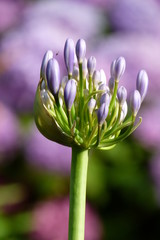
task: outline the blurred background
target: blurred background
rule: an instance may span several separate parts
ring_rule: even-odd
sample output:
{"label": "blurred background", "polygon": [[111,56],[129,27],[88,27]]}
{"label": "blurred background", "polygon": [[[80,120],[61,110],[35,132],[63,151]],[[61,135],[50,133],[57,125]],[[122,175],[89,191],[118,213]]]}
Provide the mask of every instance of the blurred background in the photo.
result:
{"label": "blurred background", "polygon": [[0,0],[0,240],[67,240],[69,200],[68,201],[71,149],[51,142],[43,137],[36,129],[33,118],[33,104],[36,87],[38,83],[41,61],[46,50],[52,49],[61,64],[62,74],[64,70],[63,53],[63,46],[67,37],[73,38],[75,42],[80,38],[85,38],[87,45],[87,57],[92,55],[96,57],[98,68],[103,68],[108,78],[111,61],[119,56],[124,56],[127,62],[126,72],[121,82],[128,90],[128,95],[135,87],[137,72],[141,69],[146,69],[150,80],[148,93],[139,114],[143,118],[143,122],[133,135],[109,151],[91,151],[88,172],[86,222],[85,240],[156,240],[160,239],[160,121],[160,0],[85,0],[34,1],[28,0]]}

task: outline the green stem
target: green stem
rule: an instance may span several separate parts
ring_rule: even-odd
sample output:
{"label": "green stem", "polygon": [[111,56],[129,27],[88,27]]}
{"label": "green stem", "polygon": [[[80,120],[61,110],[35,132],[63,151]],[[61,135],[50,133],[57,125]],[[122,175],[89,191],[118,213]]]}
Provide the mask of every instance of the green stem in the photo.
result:
{"label": "green stem", "polygon": [[73,147],[72,150],[72,159],[71,168],[70,189],[70,200],[69,221],[69,240],[84,240],[84,236],[85,216],[86,194],[87,171],[88,165],[88,150],[81,149],[77,147]]}

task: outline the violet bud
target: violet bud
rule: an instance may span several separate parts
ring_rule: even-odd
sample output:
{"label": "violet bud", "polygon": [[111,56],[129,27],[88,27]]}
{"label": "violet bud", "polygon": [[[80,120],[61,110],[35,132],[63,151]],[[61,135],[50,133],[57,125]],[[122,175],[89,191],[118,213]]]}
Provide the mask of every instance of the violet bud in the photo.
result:
{"label": "violet bud", "polygon": [[127,114],[128,110],[128,106],[126,101],[125,101],[122,106],[120,118],[120,122],[122,122],[125,118]]}
{"label": "violet bud", "polygon": [[55,97],[59,96],[58,95],[58,93],[60,85],[60,71],[59,64],[57,60],[53,58],[48,61],[47,70],[47,80],[48,86],[50,90],[54,96]]}
{"label": "violet bud", "polygon": [[53,58],[53,52],[50,50],[48,50],[44,55],[41,66],[40,75],[41,78],[46,80],[46,72],[48,61]]}
{"label": "violet bud", "polygon": [[92,56],[88,59],[87,66],[89,75],[92,76],[94,71],[95,71],[96,65],[96,58],[93,56]]}
{"label": "violet bud", "polygon": [[73,70],[74,63],[75,53],[75,47],[74,43],[72,39],[68,38],[65,43],[64,50],[64,58],[67,70],[68,70],[68,74],[72,74]]}
{"label": "violet bud", "polygon": [[91,112],[91,115],[96,105],[96,100],[92,98],[91,98],[89,102],[88,103],[88,108],[90,114]]}
{"label": "violet bud", "polygon": [[67,83],[64,90],[64,98],[67,109],[70,110],[74,102],[76,95],[76,83],[74,79],[70,79]]}
{"label": "violet bud", "polygon": [[115,71],[116,59],[112,61],[110,68],[110,73],[112,78],[116,77],[115,76]]}
{"label": "violet bud", "polygon": [[108,84],[109,86],[110,92],[113,94],[115,83],[115,81],[113,77],[112,76],[109,80]]}
{"label": "violet bud", "polygon": [[124,73],[126,66],[126,62],[124,58],[122,57],[120,57],[118,58],[112,62],[111,67],[111,77],[114,77],[116,81],[117,79],[119,82],[119,80]]}
{"label": "violet bud", "polygon": [[101,80],[101,78],[100,71],[95,70],[92,77],[94,89],[95,88],[96,90]]}
{"label": "violet bud", "polygon": [[76,47],[76,52],[77,58],[79,63],[82,63],[86,53],[86,44],[84,40],[83,39],[79,39],[77,42]]}
{"label": "violet bud", "polygon": [[143,101],[146,95],[148,88],[148,76],[145,70],[141,70],[138,74],[137,76],[136,87],[136,88],[140,93],[142,100]]}
{"label": "violet bud", "polygon": [[79,68],[76,66],[74,66],[73,70],[72,77],[78,81],[79,79]]}
{"label": "violet bud", "polygon": [[98,110],[97,113],[98,121],[99,125],[102,125],[107,117],[109,108],[108,107],[106,104],[107,103],[102,103],[102,104]]}
{"label": "violet bud", "polygon": [[134,116],[136,116],[140,108],[141,104],[141,96],[138,90],[134,90],[134,91],[131,96],[130,98],[131,110]]}
{"label": "violet bud", "polygon": [[101,69],[100,72],[101,78],[101,82],[102,84],[106,84],[106,77],[105,73],[103,69]]}
{"label": "violet bud", "polygon": [[66,84],[68,81],[68,76],[64,76],[61,81],[61,86],[64,90]]}
{"label": "violet bud", "polygon": [[49,109],[53,107],[53,103],[50,98],[46,90],[44,89],[42,90],[41,90],[40,94],[41,92],[41,98],[42,102],[46,107],[47,108]]}
{"label": "violet bud", "polygon": [[100,103],[101,106],[104,102],[107,106],[109,106],[111,98],[110,94],[107,92],[105,93],[101,96]]}
{"label": "violet bud", "polygon": [[83,80],[84,79],[85,79],[87,75],[87,60],[88,59],[84,58],[82,64]]}
{"label": "violet bud", "polygon": [[107,85],[105,84],[100,84],[98,90],[101,90],[106,91],[107,89]]}
{"label": "violet bud", "polygon": [[125,87],[121,86],[118,90],[117,93],[117,97],[120,105],[122,106],[126,100],[127,98],[127,91]]}

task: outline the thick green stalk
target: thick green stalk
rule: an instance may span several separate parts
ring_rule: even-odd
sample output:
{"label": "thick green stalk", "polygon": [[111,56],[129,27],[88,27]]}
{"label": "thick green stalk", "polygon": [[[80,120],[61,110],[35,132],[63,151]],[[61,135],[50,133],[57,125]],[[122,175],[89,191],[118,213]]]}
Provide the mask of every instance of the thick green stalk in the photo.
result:
{"label": "thick green stalk", "polygon": [[84,236],[85,218],[86,195],[86,186],[87,178],[88,158],[88,150],[81,149],[77,147],[73,147],[72,150],[72,160],[71,167],[70,188],[70,200],[69,221],[69,232],[68,239],[71,240],[84,240]]}

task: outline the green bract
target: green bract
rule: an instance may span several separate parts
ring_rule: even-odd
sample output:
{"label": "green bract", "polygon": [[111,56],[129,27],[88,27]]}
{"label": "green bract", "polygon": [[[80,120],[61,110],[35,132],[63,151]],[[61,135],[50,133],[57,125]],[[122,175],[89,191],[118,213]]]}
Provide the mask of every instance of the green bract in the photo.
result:
{"label": "green bract", "polygon": [[[142,120],[141,117],[135,126],[135,114],[134,109],[131,109],[130,114],[126,117],[128,110],[126,99],[121,99],[120,104],[117,95],[119,80],[116,76],[122,76],[125,68],[125,62],[124,58],[120,58],[116,62],[116,68],[112,62],[112,69],[111,76],[114,82],[114,87],[110,89],[105,80],[104,71],[99,71],[100,75],[98,78],[93,80],[93,75],[95,79],[95,72],[91,73],[89,68],[89,74],[85,64],[82,63],[87,60],[85,58],[75,64],[75,58],[70,58],[64,60],[66,61],[70,67],[73,63],[73,67],[80,76],[74,79],[74,75],[69,71],[68,76],[64,76],[61,80],[58,92],[58,99],[54,97],[53,89],[49,89],[48,80],[45,73],[41,76],[37,89],[34,106],[34,113],[36,125],[42,134],[49,139],[58,143],[71,147],[75,145],[85,149],[95,148],[102,149],[107,149],[111,148],[131,134],[140,124]],[[72,87],[68,88],[67,83],[71,78],[76,83],[76,89],[74,86],[74,91],[76,91],[76,97],[71,91]],[[134,94],[131,99],[131,106],[134,107],[139,99],[136,99],[136,94]],[[67,52],[63,55],[67,58],[72,55]],[[70,47],[69,50],[75,54],[75,49]],[[58,70],[56,69],[52,69],[53,75]],[[54,81],[50,76],[49,82]],[[43,63],[49,64],[43,59]],[[64,95],[67,96],[64,102]],[[93,106],[92,112],[90,109],[92,105]],[[67,46],[64,51],[68,51]],[[43,67],[43,69],[47,69],[47,66]],[[73,103],[71,107],[69,103]],[[79,52],[82,49],[78,48]],[[95,103],[91,105],[92,102]]]}

